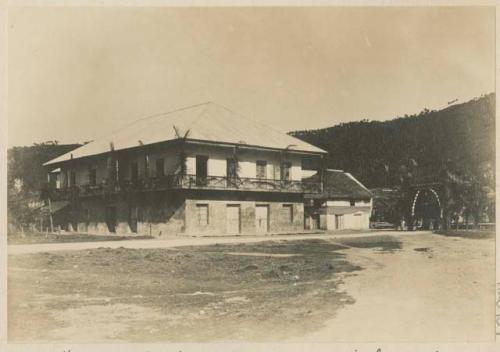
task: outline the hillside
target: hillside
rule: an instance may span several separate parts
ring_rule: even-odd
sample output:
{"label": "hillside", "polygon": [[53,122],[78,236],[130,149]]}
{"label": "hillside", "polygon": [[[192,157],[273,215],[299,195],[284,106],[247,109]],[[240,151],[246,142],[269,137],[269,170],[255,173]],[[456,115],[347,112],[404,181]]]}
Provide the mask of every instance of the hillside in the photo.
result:
{"label": "hillside", "polygon": [[381,187],[395,187],[401,183],[401,174],[411,172],[427,176],[436,176],[444,165],[456,174],[463,175],[475,175],[486,172],[490,173],[494,172],[495,158],[495,95],[492,93],[461,104],[454,105],[438,111],[425,110],[416,115],[401,117],[388,121],[364,121],[345,123],[323,129],[290,132],[291,135],[324,149],[330,153],[328,167],[349,171],[370,188]]}

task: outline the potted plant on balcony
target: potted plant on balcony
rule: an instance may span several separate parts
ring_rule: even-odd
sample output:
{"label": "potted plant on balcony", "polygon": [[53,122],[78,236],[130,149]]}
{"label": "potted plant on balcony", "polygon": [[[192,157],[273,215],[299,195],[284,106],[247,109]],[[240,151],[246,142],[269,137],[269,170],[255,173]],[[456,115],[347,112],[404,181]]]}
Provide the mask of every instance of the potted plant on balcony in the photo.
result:
{"label": "potted plant on balcony", "polygon": [[176,167],[175,176],[173,181],[175,185],[182,185],[184,179],[187,173],[187,161],[186,144],[190,133],[190,129],[186,129],[185,133],[181,133],[180,129],[175,125],[173,126],[174,132],[176,137],[179,142],[179,146],[177,154],[178,163]]}

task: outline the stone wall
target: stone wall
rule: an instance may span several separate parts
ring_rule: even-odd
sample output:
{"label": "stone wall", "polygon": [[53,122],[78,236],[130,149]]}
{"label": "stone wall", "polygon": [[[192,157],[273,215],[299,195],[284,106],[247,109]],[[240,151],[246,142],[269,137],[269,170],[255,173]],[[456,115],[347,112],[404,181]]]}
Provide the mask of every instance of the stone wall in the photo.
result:
{"label": "stone wall", "polygon": [[[158,237],[168,235],[176,235],[183,232],[184,228],[184,197],[179,192],[149,192],[126,198],[121,196],[110,197],[107,199],[100,198],[84,199],[80,201],[76,215],[78,224],[77,229],[78,232],[94,234],[107,234],[114,233],[118,235],[128,235],[132,234],[147,235]],[[116,215],[116,222],[115,231],[111,232],[113,226],[109,226],[107,216],[108,208],[113,208]]]}
{"label": "stone wall", "polygon": [[[257,229],[256,222],[256,205],[268,206],[268,220],[267,233],[299,232],[304,230],[304,209],[302,196],[298,194],[228,191],[223,192],[194,190],[190,191],[177,190],[179,191],[149,192],[140,193],[125,197],[121,195],[103,198],[82,199],[77,206],[73,219],[66,220],[78,225],[69,227],[68,224],[63,225],[81,233],[129,235],[135,234],[161,237],[184,234],[189,235],[227,235],[227,205],[239,205],[239,234],[255,234]],[[208,210],[208,224],[199,224],[197,205],[206,205]],[[110,212],[115,214],[115,221],[110,221]]]}
{"label": "stone wall", "polygon": [[[239,222],[240,234],[255,234],[257,229],[256,224],[256,205],[264,205],[268,207],[268,233],[293,232],[299,232],[304,230],[304,209],[302,200],[296,196],[284,194],[279,195],[273,194],[263,194],[248,192],[233,192],[224,192],[223,196],[227,199],[221,199],[219,192],[192,192],[186,200],[186,233],[198,235],[221,235],[232,234],[227,232],[227,206],[239,206]],[[200,224],[198,219],[197,208],[198,205],[208,206],[208,224]],[[284,209],[283,205],[292,206],[293,219],[291,223],[288,208]]]}

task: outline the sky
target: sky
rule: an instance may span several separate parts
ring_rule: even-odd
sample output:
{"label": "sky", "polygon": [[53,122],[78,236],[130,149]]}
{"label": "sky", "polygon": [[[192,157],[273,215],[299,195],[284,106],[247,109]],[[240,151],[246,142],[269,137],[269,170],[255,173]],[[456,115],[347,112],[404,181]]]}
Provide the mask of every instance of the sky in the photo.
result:
{"label": "sky", "polygon": [[78,8],[9,8],[8,41],[8,146],[28,145],[49,140],[70,143],[93,140],[139,118],[209,101],[213,101],[284,132],[333,126],[339,123],[364,119],[385,120],[430,109],[441,108],[454,99],[466,100],[495,91],[495,10],[491,7],[397,7],[251,8],[122,8],[114,7]]}

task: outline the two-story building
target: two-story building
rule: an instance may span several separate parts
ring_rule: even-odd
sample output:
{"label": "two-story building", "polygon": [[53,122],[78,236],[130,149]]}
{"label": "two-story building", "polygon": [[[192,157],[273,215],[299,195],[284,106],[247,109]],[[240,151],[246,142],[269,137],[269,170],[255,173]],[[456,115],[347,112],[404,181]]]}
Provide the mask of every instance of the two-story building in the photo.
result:
{"label": "two-story building", "polygon": [[55,225],[71,231],[90,233],[140,234],[158,236],[177,234],[238,234],[291,232],[304,231],[304,194],[321,192],[321,180],[302,181],[302,165],[319,170],[326,152],[314,146],[251,120],[215,103],[206,103],[142,119],[120,129],[108,136],[91,142],[44,164],[48,168],[49,182],[46,193],[53,203],[65,206]]}

